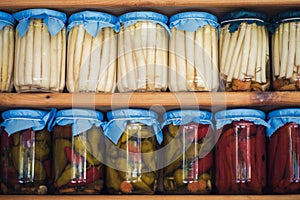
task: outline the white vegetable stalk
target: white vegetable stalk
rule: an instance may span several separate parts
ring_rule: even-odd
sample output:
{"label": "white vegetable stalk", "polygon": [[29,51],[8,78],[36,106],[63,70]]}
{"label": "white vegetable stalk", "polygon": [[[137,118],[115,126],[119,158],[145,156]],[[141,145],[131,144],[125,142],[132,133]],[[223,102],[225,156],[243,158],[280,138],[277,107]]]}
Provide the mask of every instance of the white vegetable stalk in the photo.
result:
{"label": "white vegetable stalk", "polygon": [[255,23],[250,25],[251,27],[251,39],[249,57],[247,58],[249,58],[247,70],[247,76],[254,77],[255,77],[255,73],[257,57],[258,42],[258,29],[256,24]]}
{"label": "white vegetable stalk", "polygon": [[3,31],[1,31],[2,33],[3,42],[2,45],[2,62],[0,62],[2,70],[1,79],[2,77],[1,86],[1,91],[5,91],[6,86],[8,79],[7,81],[8,69],[9,60],[8,62],[9,46],[9,27],[4,27]]}
{"label": "white vegetable stalk", "polygon": [[[82,54],[83,48],[83,44],[85,32],[83,24],[80,24],[78,28],[78,31],[76,39],[75,49],[74,58],[73,71],[73,75],[75,82],[74,86],[75,86],[74,90],[77,91],[79,91],[79,80],[81,64]],[[86,49],[85,51],[87,51]]]}
{"label": "white vegetable stalk", "polygon": [[107,78],[107,71],[109,67],[109,63],[110,55],[109,56],[110,51],[110,47],[112,47],[110,43],[110,28],[104,28],[104,36],[101,56],[100,63],[100,68],[98,82],[98,89],[102,92],[104,92],[107,81],[109,81]]}
{"label": "white vegetable stalk", "polygon": [[50,41],[51,55],[51,59],[50,64],[51,62],[50,80],[50,87],[51,89],[59,87],[58,86],[58,75],[57,77],[58,71],[58,62],[57,64],[58,56],[57,42],[59,35],[59,33],[54,36],[51,36]]}
{"label": "white vegetable stalk", "polygon": [[57,45],[57,71],[55,83],[56,81],[57,83],[56,87],[52,88],[51,89],[51,90],[56,91],[58,92],[60,87],[61,73],[61,68],[62,52],[62,31],[61,31],[56,35],[57,37],[57,42],[56,47]]}
{"label": "white vegetable stalk", "polygon": [[135,37],[134,44],[135,48],[134,50],[138,71],[137,86],[139,91],[145,91],[147,86],[147,81],[146,79],[147,75],[146,56],[145,52],[147,51],[146,47],[146,43],[144,47],[142,44],[146,42],[142,40],[145,40],[143,33],[143,31],[147,33],[147,28],[142,27],[142,24],[147,24],[144,22],[137,22],[135,25],[135,31],[134,35]]}
{"label": "white vegetable stalk", "polygon": [[8,60],[8,72],[7,76],[8,76],[6,85],[5,90],[6,91],[11,92],[13,88],[13,74],[14,56],[14,46],[15,48],[14,41],[14,31],[12,27],[9,27],[9,44],[8,53],[9,51]]}
{"label": "white vegetable stalk", "polygon": [[117,41],[116,36],[113,29],[112,28],[108,28],[110,29],[110,38],[109,36],[110,46],[109,61],[109,66],[106,72],[107,72],[107,81],[104,92],[113,92],[115,87],[116,77],[116,71],[117,47]]}
{"label": "white vegetable stalk", "polygon": [[245,35],[244,42],[242,50],[242,59],[241,68],[239,74],[239,80],[244,80],[245,76],[248,75],[247,72],[247,68],[249,61],[250,46],[251,40],[251,30],[252,26],[248,25],[246,25],[246,30]]}
{"label": "white vegetable stalk", "polygon": [[163,30],[164,35],[163,38],[163,47],[162,51],[163,51],[162,57],[163,66],[162,83],[162,91],[166,91],[167,90],[168,76],[168,50],[169,40],[169,36],[168,32],[164,29]]}
{"label": "white vegetable stalk", "polygon": [[68,42],[67,61],[67,80],[66,85],[69,92],[75,92],[75,85],[74,81],[75,77],[73,76],[74,68],[74,57],[76,41],[77,36],[78,32],[78,26],[75,26],[70,30],[68,38]]}
{"label": "white vegetable stalk", "polygon": [[205,74],[206,68],[205,70],[204,57],[204,53],[205,55],[204,48],[204,39],[203,41],[204,35],[203,36],[204,30],[203,32],[204,28],[198,28],[196,32],[195,41],[196,41],[194,50],[195,52],[194,54],[196,74],[196,84],[197,90],[207,90],[207,84]]}
{"label": "white vegetable stalk", "polygon": [[287,69],[288,53],[288,49],[289,31],[289,25],[288,23],[284,23],[283,26],[283,33],[282,40],[281,45],[282,43],[281,49],[282,47],[281,54],[280,72],[280,78],[282,78],[286,77],[287,73]]}
{"label": "white vegetable stalk", "polygon": [[273,36],[273,62],[272,60],[273,70],[274,76],[277,77],[280,75],[280,58],[279,49],[280,47],[279,42],[280,44],[279,37],[279,31],[277,28]]}
{"label": "white vegetable stalk", "polygon": [[191,51],[194,49],[195,33],[196,32],[193,32],[185,31],[185,40],[186,48],[185,46],[186,62],[186,83],[188,91],[195,91],[194,78],[195,76],[194,71],[194,51]]}
{"label": "white vegetable stalk", "polygon": [[299,74],[300,71],[299,71],[300,65],[300,22],[295,22],[296,28],[296,55],[295,64],[297,67],[299,72],[297,73]]}
{"label": "white vegetable stalk", "polygon": [[176,63],[177,81],[177,85],[178,91],[187,91],[186,82],[186,65],[185,44],[185,32],[182,30],[177,29],[177,31],[175,37],[176,44],[175,48],[176,56]]}
{"label": "white vegetable stalk", "polygon": [[176,54],[175,50],[176,44],[176,32],[177,32],[175,28],[173,28],[172,31],[171,38],[170,36],[169,51],[169,85],[169,89],[174,92],[178,91],[177,85],[177,81],[176,64]]}
{"label": "white vegetable stalk", "polygon": [[230,77],[229,75],[230,70],[233,75],[233,69],[231,71],[230,68],[235,68],[234,67],[234,65],[230,65],[233,63],[231,62],[233,57],[234,51],[236,49],[238,34],[239,36],[239,29],[232,33],[231,34],[229,45],[228,51],[226,55],[226,59],[223,74],[227,77],[227,81],[230,82],[232,81],[232,75]]}
{"label": "white vegetable stalk", "polygon": [[236,66],[235,69],[233,78],[236,79],[238,79],[240,72],[240,71],[242,68],[241,63],[242,65],[242,50],[240,50],[238,54],[238,56],[235,66]]}
{"label": "white vegetable stalk", "polygon": [[19,91],[20,82],[19,81],[19,75],[20,71],[19,66],[19,57],[21,48],[20,43],[21,45],[19,34],[17,30],[16,31],[15,35],[16,41],[15,48],[14,65],[15,66],[14,73],[14,85],[17,91]]}
{"label": "white vegetable stalk", "polygon": [[288,56],[287,67],[287,71],[286,78],[288,79],[292,78],[293,73],[295,65],[295,61],[296,45],[296,27],[294,23],[293,22],[291,23],[287,23],[289,26],[289,33],[288,50]]}
{"label": "white vegetable stalk", "polygon": [[263,34],[263,30],[260,25],[259,27],[258,25],[257,29],[258,41],[257,39],[258,45],[256,52],[257,56],[256,58],[255,73],[255,81],[259,83],[263,82],[261,81],[262,75],[261,77],[262,69],[262,57],[264,57],[265,53],[265,49],[263,53],[263,38],[262,40]]}
{"label": "white vegetable stalk", "polygon": [[[26,49],[25,66],[24,70],[25,78],[25,85],[27,86],[31,86],[33,81],[33,54],[36,52],[33,52],[33,47],[34,41],[33,37],[34,33],[34,20],[31,20],[26,34],[27,35],[23,36],[27,38],[26,45]],[[35,54],[34,56],[36,56]]]}
{"label": "white vegetable stalk", "polygon": [[212,85],[212,53],[211,55],[212,49],[212,43],[211,30],[211,26],[205,25],[204,28],[204,65],[205,63],[204,67],[206,68],[205,72],[205,80],[207,84],[207,90],[210,91],[211,91]]}
{"label": "white vegetable stalk", "polygon": [[41,51],[42,45],[42,21],[41,19],[38,19],[34,20],[34,35],[33,50],[34,54],[33,63],[33,85],[40,86],[41,82],[41,75],[42,65],[41,61],[42,57],[42,49]]}
{"label": "white vegetable stalk", "polygon": [[118,75],[117,74],[118,80],[118,90],[121,92],[127,91],[129,88],[126,75],[126,67],[125,56],[124,39],[124,28],[121,28],[119,33],[118,36],[118,67],[117,71]]}
{"label": "white vegetable stalk", "polygon": [[[41,82],[41,87],[45,89],[48,89],[50,84],[50,73],[51,67],[50,63],[52,58],[51,54],[50,41],[50,34],[45,24],[42,24],[42,63]],[[25,37],[24,37],[20,40],[22,41]],[[23,50],[20,51],[23,52]],[[21,55],[20,58],[21,60]]]}
{"label": "white vegetable stalk", "polygon": [[[18,63],[18,69],[19,73],[18,74],[19,84],[20,90],[23,85],[24,87],[25,81],[25,73],[24,75],[26,57],[26,53],[29,53],[26,50],[26,40],[27,38],[25,34],[20,40],[20,53]],[[48,68],[50,71],[50,57],[48,57],[49,61],[48,65],[49,64]],[[19,37],[19,36],[20,35],[16,36]],[[48,56],[50,56],[49,54]],[[49,47],[50,49],[50,46]]]}
{"label": "white vegetable stalk", "polygon": [[64,89],[65,83],[66,69],[65,71],[66,61],[66,30],[64,27],[62,30],[62,41],[60,45],[61,45],[62,51],[62,56],[60,61],[59,59],[60,65],[60,80],[59,91],[62,91]]}
{"label": "white vegetable stalk", "polygon": [[262,33],[262,52],[260,56],[261,56],[261,68],[262,66],[261,75],[261,79],[262,83],[267,83],[267,62],[269,55],[269,44],[268,39],[269,41],[268,34],[268,33],[265,27],[261,27]]}
{"label": "white vegetable stalk", "polygon": [[162,25],[156,24],[156,35],[155,54],[155,82],[155,91],[161,91],[162,87],[163,71],[164,64],[163,59],[164,59],[163,55],[165,54],[163,46],[164,46],[164,36],[165,38],[164,32],[164,28],[160,26]]}
{"label": "white vegetable stalk", "polygon": [[156,24],[155,24],[151,22],[144,22],[147,23],[147,31],[148,29],[147,35],[148,33],[147,42],[147,83],[147,90],[150,91],[155,91],[155,55],[156,49],[155,51],[156,44],[155,46],[156,40]]}
{"label": "white vegetable stalk", "polygon": [[224,30],[222,34],[221,35],[221,41],[222,39],[221,46],[222,46],[221,51],[220,69],[220,72],[223,73],[224,71],[226,61],[227,57],[227,55],[229,48],[231,35],[228,29],[229,25],[227,25],[223,27],[223,31]]}
{"label": "white vegetable stalk", "polygon": [[212,27],[211,26],[212,36],[212,87],[212,91],[217,91],[219,86],[219,78],[218,61],[218,30],[216,28]]}

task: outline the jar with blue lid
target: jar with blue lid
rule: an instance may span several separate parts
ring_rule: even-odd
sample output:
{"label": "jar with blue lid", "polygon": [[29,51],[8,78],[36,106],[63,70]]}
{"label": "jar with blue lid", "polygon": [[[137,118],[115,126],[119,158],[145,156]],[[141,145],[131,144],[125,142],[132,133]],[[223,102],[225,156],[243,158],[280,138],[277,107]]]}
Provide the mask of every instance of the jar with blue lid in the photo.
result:
{"label": "jar with blue lid", "polygon": [[14,55],[14,50],[15,30],[15,21],[12,15],[9,14],[4,12],[0,12],[0,92],[11,92],[13,89],[13,77]]}
{"label": "jar with blue lid", "polygon": [[270,126],[267,130],[268,142],[268,180],[270,192],[277,193],[300,193],[300,108],[292,108],[290,109],[282,109],[273,111],[268,114],[268,122]]}
{"label": "jar with blue lid", "polygon": [[170,19],[170,27],[171,31],[169,55],[169,89],[174,92],[195,91],[217,91],[219,87],[218,55],[218,34],[219,26],[217,17],[209,13],[203,12],[184,12],[172,16]]}
{"label": "jar with blue lid", "polygon": [[2,192],[5,194],[48,194],[51,189],[51,144],[52,146],[51,136],[47,126],[51,121],[55,115],[55,110],[48,112],[47,111],[23,109],[19,109],[17,110],[9,110],[2,113],[2,117],[4,120],[1,124],[1,185]]}
{"label": "jar with blue lid", "polygon": [[47,9],[30,9],[28,10],[24,10],[13,14],[13,17],[19,22],[16,28],[16,42],[15,49],[16,47],[14,78],[14,85],[17,92],[62,92],[65,85],[65,74],[66,52],[66,30],[65,25],[67,18],[65,13]]}
{"label": "jar with blue lid", "polygon": [[281,13],[272,18],[272,59],[273,71],[272,69],[273,77],[273,83],[272,85],[274,90],[289,91],[300,90],[300,49],[299,45],[300,39],[300,11],[289,11]]}
{"label": "jar with blue lid", "polygon": [[220,58],[220,65],[221,81],[222,79],[226,91],[265,91],[269,89],[270,85],[270,80],[269,41],[268,31],[267,26],[268,24],[266,15],[258,12],[244,11],[235,11],[221,16],[221,28],[219,48]]}
{"label": "jar with blue lid", "polygon": [[67,29],[69,33],[68,37],[67,74],[67,78],[66,85],[69,92],[103,92],[110,93],[114,92],[116,84],[117,46],[117,36],[116,34],[119,30],[119,21],[117,17],[106,13],[93,11],[85,11],[72,14],[68,20],[69,25]]}
{"label": "jar with blue lid", "polygon": [[159,124],[157,120],[158,115],[154,112],[146,110],[136,109],[122,109],[120,110],[115,110],[107,113],[108,122],[103,126],[106,139],[106,180],[105,184],[107,192],[110,194],[152,194],[156,191],[158,178],[158,158],[159,154],[157,150],[163,139]]}
{"label": "jar with blue lid", "polygon": [[169,29],[167,25],[168,17],[158,13],[147,11],[140,11],[136,12],[132,12],[126,13],[120,16],[119,19],[121,25],[120,32],[118,35],[118,75],[117,85],[120,92],[129,92],[138,91],[142,92],[151,91],[166,91],[167,87],[168,65],[168,49]]}
{"label": "jar with blue lid", "polygon": [[230,110],[219,111],[215,114],[216,126],[217,130],[216,135],[217,142],[215,148],[215,177],[216,189],[219,194],[261,194],[265,191],[267,180],[266,167],[267,163],[266,156],[266,127],[270,127],[264,120],[266,115],[262,111],[251,109],[234,109]]}
{"label": "jar with blue lid", "polygon": [[210,112],[198,110],[176,110],[167,112],[164,116],[164,121],[162,125],[164,138],[163,145],[164,152],[162,163],[164,167],[161,173],[163,177],[158,180],[162,180],[162,188],[159,190],[164,194],[207,194],[212,191],[213,181],[213,154],[214,140],[212,119],[212,115]]}

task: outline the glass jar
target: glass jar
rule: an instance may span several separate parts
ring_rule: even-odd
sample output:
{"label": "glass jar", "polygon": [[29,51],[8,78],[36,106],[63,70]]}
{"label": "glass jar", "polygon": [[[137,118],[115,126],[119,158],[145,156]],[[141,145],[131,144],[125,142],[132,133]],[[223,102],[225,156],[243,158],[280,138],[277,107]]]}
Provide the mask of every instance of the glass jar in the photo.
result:
{"label": "glass jar", "polygon": [[171,92],[186,91],[217,91],[219,87],[218,55],[218,28],[219,26],[217,17],[211,14],[203,12],[185,12],[174,15],[170,19],[170,27],[171,31],[169,55],[169,88]]}
{"label": "glass jar", "polygon": [[13,89],[13,77],[14,55],[14,51],[15,30],[14,25],[15,27],[15,21],[12,15],[9,14],[4,12],[0,12],[0,92],[11,92]]}
{"label": "glass jar", "polygon": [[70,109],[68,110],[62,110],[57,112],[55,120],[52,125],[53,133],[53,163],[52,167],[54,172],[54,186],[56,194],[98,194],[102,192],[103,184],[103,170],[104,140],[104,136],[100,125],[102,124],[103,114],[100,112],[92,110],[74,109]]}
{"label": "glass jar", "polygon": [[9,110],[1,114],[4,121],[1,125],[2,129],[1,134],[1,189],[4,194],[47,194],[51,188],[51,140],[51,136],[45,125],[54,117],[54,111],[49,112],[36,110],[22,110]]}
{"label": "glass jar", "polygon": [[147,91],[166,91],[167,87],[168,61],[168,44],[169,34],[168,36],[169,29],[166,24],[169,18],[161,14],[152,12],[131,12],[121,15],[119,18],[121,25],[120,31],[118,35],[118,80],[117,84],[119,92],[127,92],[138,91],[142,92]]}
{"label": "glass jar", "polygon": [[215,167],[216,165],[215,175],[216,189],[219,194],[262,194],[266,186],[267,177],[266,176],[266,139],[265,126],[269,125],[264,121],[265,115],[262,111],[247,109],[234,109],[232,110],[219,111],[215,115],[217,130],[216,136],[218,139],[215,150]]}
{"label": "glass jar", "polygon": [[300,131],[300,109],[294,108],[296,109],[284,109],[273,111],[268,114],[268,122],[270,126],[267,130],[268,139],[268,181],[271,192],[276,193],[300,193]]}
{"label": "glass jar", "polygon": [[31,9],[18,12],[13,15],[18,22],[16,34],[16,42],[15,49],[16,47],[14,78],[14,84],[17,92],[60,92],[64,89],[65,81],[66,42],[66,31],[65,27],[66,19],[66,15],[60,12],[47,9]]}
{"label": "glass jar", "polygon": [[106,174],[106,189],[109,194],[153,194],[157,187],[158,170],[157,166],[158,162],[158,156],[156,151],[163,138],[159,126],[157,119],[157,114],[151,111],[135,109],[122,109],[109,112],[107,115],[108,120],[110,120],[104,127],[104,132],[107,138],[106,140],[106,163],[107,167]]}
{"label": "glass jar", "polygon": [[267,18],[265,14],[255,12],[241,11],[234,12],[221,16],[221,28],[219,49],[220,53],[220,65],[221,81],[222,79],[226,91],[265,91],[269,89],[270,83],[269,75],[270,71],[269,50],[269,39],[267,27]]}
{"label": "glass jar", "polygon": [[90,11],[84,11],[71,15],[68,21],[69,22],[68,29],[69,33],[68,38],[67,72],[67,80],[66,84],[69,92],[104,92],[111,93],[115,90],[116,82],[117,38],[116,33],[119,29],[119,23],[116,17],[106,13]]}
{"label": "glass jar", "polygon": [[298,41],[300,41],[300,12],[297,11],[281,13],[273,18],[273,23],[272,46],[272,63],[273,71],[272,69],[273,77],[273,83],[272,85],[274,90],[291,91],[296,90],[300,90],[300,49]]}
{"label": "glass jar", "polygon": [[213,127],[211,120],[213,115],[209,112],[197,110],[177,110],[168,112],[164,115],[163,132],[164,136],[163,147],[165,153],[163,161],[165,166],[162,171],[163,176],[161,179],[163,188],[159,189],[166,194],[209,194],[212,190],[213,180],[212,176],[213,164],[213,154],[212,150],[214,145],[214,138],[212,129]]}

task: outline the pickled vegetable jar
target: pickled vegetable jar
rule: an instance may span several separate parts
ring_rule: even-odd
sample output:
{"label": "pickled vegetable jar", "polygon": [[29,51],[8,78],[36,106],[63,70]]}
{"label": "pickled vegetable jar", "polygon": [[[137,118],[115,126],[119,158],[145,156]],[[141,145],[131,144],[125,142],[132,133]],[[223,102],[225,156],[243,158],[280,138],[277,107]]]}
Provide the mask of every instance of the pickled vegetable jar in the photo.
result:
{"label": "pickled vegetable jar", "polygon": [[67,71],[67,80],[66,84],[69,92],[112,92],[115,90],[116,82],[117,39],[116,33],[119,29],[119,22],[117,17],[110,15],[106,13],[90,11],[84,11],[71,15],[68,21],[69,22],[68,29],[69,33],[68,40]]}
{"label": "pickled vegetable jar", "polygon": [[268,123],[270,124],[270,128],[267,129],[267,134],[269,138],[268,149],[268,180],[269,186],[272,192],[279,193],[300,193],[300,125],[300,109],[294,108],[296,109],[287,109],[277,110],[272,112],[268,114]]}
{"label": "pickled vegetable jar", "polygon": [[169,29],[167,25],[168,18],[162,14],[151,12],[132,12],[121,15],[119,18],[121,25],[120,31],[118,35],[118,80],[117,84],[119,92],[144,91],[166,91],[167,87],[168,61],[168,49]]}
{"label": "pickled vegetable jar", "polygon": [[31,9],[18,12],[13,15],[18,22],[16,34],[16,42],[15,49],[16,47],[14,78],[14,84],[17,92],[60,92],[64,89],[65,81],[66,42],[66,31],[65,27],[66,19],[66,14],[57,11],[45,9]]}
{"label": "pickled vegetable jar", "polygon": [[52,167],[54,172],[54,186],[56,194],[98,194],[102,192],[103,184],[103,169],[104,141],[104,136],[101,127],[103,118],[103,114],[100,112],[92,110],[76,109],[69,109],[57,112],[55,120],[52,124],[53,134],[53,163]]}
{"label": "pickled vegetable jar", "polygon": [[274,90],[280,90],[287,91],[300,90],[300,48],[299,44],[300,40],[300,11],[295,11],[293,12],[287,12],[281,13],[273,18],[272,44],[272,63],[273,71],[272,69],[273,77],[273,83],[272,85]]}
{"label": "pickled vegetable jar", "polygon": [[50,112],[35,110],[22,110],[9,110],[1,114],[4,121],[1,125],[2,129],[1,134],[1,189],[4,194],[47,194],[51,188],[51,144],[51,136],[46,127],[47,123],[52,120],[55,114],[53,110]]}
{"label": "pickled vegetable jar", "polygon": [[265,14],[255,12],[243,11],[237,11],[235,12],[229,13],[221,17],[221,28],[219,49],[220,53],[220,66],[221,80],[222,80],[226,91],[265,91],[269,89],[270,83],[269,75],[270,71],[269,52],[269,40],[268,31],[266,27],[267,23]]}
{"label": "pickled vegetable jar", "polygon": [[106,140],[106,163],[107,167],[106,174],[106,189],[109,194],[153,194],[157,188],[158,168],[158,156],[156,151],[163,138],[157,119],[158,115],[154,112],[146,110],[134,109],[122,109],[109,112],[106,117],[110,120],[104,127],[104,131],[107,138]]}
{"label": "pickled vegetable jar", "polygon": [[197,110],[177,110],[168,112],[164,116],[163,130],[164,138],[163,145],[165,150],[164,161],[166,166],[163,170],[162,174],[163,188],[163,193],[172,194],[206,194],[212,192],[212,183],[213,155],[212,150],[214,146],[214,138],[212,129],[213,127],[211,120],[213,115],[209,112]]}
{"label": "pickled vegetable jar", "polygon": [[232,110],[228,110],[217,112],[215,115],[217,130],[216,136],[218,139],[215,152],[215,164],[216,168],[215,173],[215,179],[217,192],[221,194],[262,194],[266,186],[267,177],[266,176],[266,134],[265,127],[269,125],[264,121],[265,115],[262,111],[247,109],[234,109]]}
{"label": "pickled vegetable jar", "polygon": [[9,14],[4,12],[0,12],[0,92],[11,92],[13,89],[13,76],[14,54],[14,45],[15,35],[14,37],[15,31],[15,21],[12,15]]}
{"label": "pickled vegetable jar", "polygon": [[172,34],[170,39],[169,60],[169,89],[174,92],[181,91],[217,91],[219,87],[218,53],[218,30],[219,26],[217,17],[211,14],[203,12],[185,12],[174,15],[170,19],[170,27]]}

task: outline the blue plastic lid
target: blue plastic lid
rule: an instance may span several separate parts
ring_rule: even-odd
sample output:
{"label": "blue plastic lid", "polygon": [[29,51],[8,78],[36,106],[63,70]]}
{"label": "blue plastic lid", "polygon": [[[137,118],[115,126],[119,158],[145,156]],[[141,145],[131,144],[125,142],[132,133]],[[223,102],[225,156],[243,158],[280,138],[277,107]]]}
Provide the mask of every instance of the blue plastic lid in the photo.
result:
{"label": "blue plastic lid", "polygon": [[29,24],[31,19],[43,19],[43,20],[47,27],[51,35],[52,36],[56,35],[62,28],[64,28],[67,18],[66,14],[58,11],[47,9],[27,9],[29,10],[24,10],[13,14],[13,17],[20,23],[17,25],[17,29],[19,33],[20,38],[21,37],[27,32]]}
{"label": "blue plastic lid", "polygon": [[72,14],[68,20],[69,25],[68,26],[68,31],[72,28],[77,25],[84,24],[84,27],[87,32],[94,37],[96,37],[99,31],[103,28],[109,27],[113,28],[116,32],[118,32],[120,27],[118,18],[114,16],[107,13],[102,12],[90,11],[83,11],[73,14]]}
{"label": "blue plastic lid", "polygon": [[156,113],[152,111],[140,109],[118,109],[120,110],[116,110],[108,112],[107,115],[108,120],[116,119],[121,118],[132,118],[145,117],[157,119],[158,117],[157,113]]}
{"label": "blue plastic lid", "polygon": [[164,114],[164,120],[166,120],[180,118],[190,117],[197,118],[204,120],[212,120],[212,116],[211,112],[199,110],[173,110],[175,111],[170,111]]}
{"label": "blue plastic lid", "polygon": [[9,25],[15,26],[16,22],[12,15],[8,13],[4,12],[0,12],[0,30],[4,29],[2,28]]}
{"label": "blue plastic lid", "polygon": [[184,13],[180,13],[173,15],[170,19],[170,29],[172,29],[174,27],[181,30],[189,31],[193,32],[200,28],[205,27],[203,26],[208,25],[218,28],[219,26],[217,17],[209,13],[205,12],[182,12]]}

